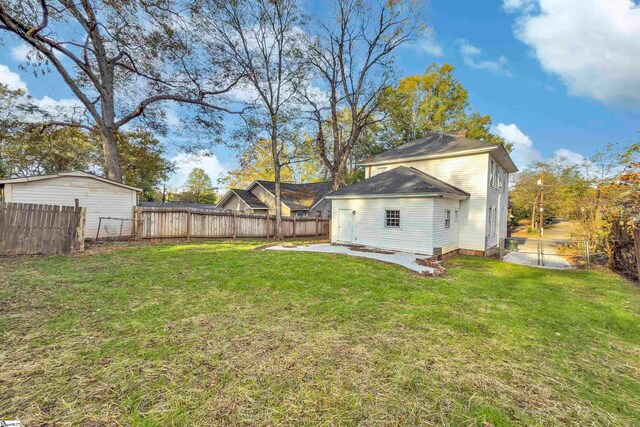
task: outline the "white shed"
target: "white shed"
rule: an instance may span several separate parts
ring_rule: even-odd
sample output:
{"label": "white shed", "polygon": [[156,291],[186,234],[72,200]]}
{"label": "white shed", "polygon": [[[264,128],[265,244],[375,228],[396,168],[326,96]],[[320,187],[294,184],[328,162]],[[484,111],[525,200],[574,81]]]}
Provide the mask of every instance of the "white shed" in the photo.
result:
{"label": "white shed", "polygon": [[85,233],[85,237],[94,238],[97,232],[100,217],[118,218],[125,221],[110,220],[104,221],[107,225],[118,229],[122,223],[122,235],[131,235],[133,231],[133,219],[134,209],[138,201],[138,194],[141,189],[81,171],[76,171],[49,175],[4,179],[0,179],[0,202],[30,203],[54,205],[73,206],[75,199],[79,199],[80,206],[87,208]]}

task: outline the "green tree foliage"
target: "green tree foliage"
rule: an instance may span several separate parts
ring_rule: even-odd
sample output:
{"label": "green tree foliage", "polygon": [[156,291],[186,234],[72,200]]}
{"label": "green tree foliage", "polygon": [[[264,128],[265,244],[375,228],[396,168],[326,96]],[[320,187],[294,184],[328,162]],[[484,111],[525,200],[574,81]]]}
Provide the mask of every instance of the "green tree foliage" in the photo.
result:
{"label": "green tree foliage", "polygon": [[389,146],[397,146],[423,137],[432,132],[450,133],[457,131],[466,131],[468,137],[488,142],[504,144],[504,140],[490,132],[491,116],[471,112],[468,92],[454,76],[454,67],[448,63],[443,65],[431,64],[423,74],[402,78],[397,85],[386,88],[382,94],[382,109],[387,116],[385,140]]}
{"label": "green tree foliage", "polygon": [[[175,165],[164,157],[165,151],[164,147],[160,141],[147,132],[138,131],[122,133],[119,137],[118,144],[123,175],[123,179],[125,183],[141,188],[143,191],[141,197],[144,200],[153,200],[156,193],[156,187],[163,181],[168,180],[168,175],[175,170]],[[97,154],[96,158],[101,159]]]}
{"label": "green tree foliage", "polygon": [[197,203],[212,204],[216,202],[215,188],[213,186],[212,181],[208,174],[201,168],[195,168],[189,173],[185,187],[185,191],[180,196],[180,200],[183,201]]}
{"label": "green tree foliage", "polygon": [[[270,140],[261,137],[252,147],[241,152],[238,158],[238,168],[234,169],[218,180],[219,184],[226,188],[244,188],[256,180],[263,180],[274,181],[275,177]],[[281,170],[281,182],[292,182],[299,183],[320,181],[324,179],[324,168],[322,162],[313,153],[313,142],[307,139],[306,144],[296,144],[299,151],[295,157],[305,160],[284,165]],[[287,156],[285,146],[283,156]]]}
{"label": "green tree foliage", "polygon": [[538,228],[538,224],[540,204],[540,186],[538,182],[543,172],[545,177],[545,192],[544,207],[545,217],[553,217],[576,220],[581,218],[589,204],[588,199],[594,191],[590,181],[584,172],[583,165],[568,164],[561,160],[557,159],[549,162],[539,162],[530,168],[524,170],[515,177],[515,187],[510,193],[510,199],[511,213],[515,222],[526,218],[533,228]]}

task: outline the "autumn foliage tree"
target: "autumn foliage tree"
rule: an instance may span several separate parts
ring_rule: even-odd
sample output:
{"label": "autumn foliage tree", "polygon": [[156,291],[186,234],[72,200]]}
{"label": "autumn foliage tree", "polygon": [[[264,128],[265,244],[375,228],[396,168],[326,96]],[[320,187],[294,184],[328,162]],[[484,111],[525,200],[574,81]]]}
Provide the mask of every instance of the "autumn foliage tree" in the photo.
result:
{"label": "autumn foliage tree", "polygon": [[465,131],[468,137],[488,142],[505,144],[504,140],[490,132],[492,121],[490,116],[471,111],[468,92],[453,74],[455,68],[449,64],[438,65],[433,63],[423,74],[405,77],[399,80],[397,85],[386,87],[382,93],[382,110],[386,116],[384,130],[384,135],[388,145],[395,146],[422,138],[432,132],[451,133],[458,131]]}

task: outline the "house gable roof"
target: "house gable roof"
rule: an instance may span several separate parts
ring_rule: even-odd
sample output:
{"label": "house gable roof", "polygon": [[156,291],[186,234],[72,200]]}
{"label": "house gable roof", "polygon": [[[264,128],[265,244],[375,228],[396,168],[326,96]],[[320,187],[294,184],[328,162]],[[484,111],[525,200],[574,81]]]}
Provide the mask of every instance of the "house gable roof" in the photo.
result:
{"label": "house gable roof", "polygon": [[381,173],[352,185],[336,191],[327,196],[328,199],[345,197],[366,196],[440,196],[452,196],[464,198],[468,198],[470,194],[462,190],[432,176],[411,167],[400,166],[385,172]]}
{"label": "house gable roof", "polygon": [[[308,210],[327,194],[330,190],[331,186],[329,182],[319,182],[315,183],[294,184],[292,183],[281,183],[281,193],[282,203],[292,210]],[[275,197],[275,182],[262,180],[257,180],[249,186],[247,190],[251,190],[256,184],[261,186]]]}
{"label": "house gable roof", "polygon": [[218,202],[217,207],[222,208],[223,204],[232,196],[230,195],[235,195],[246,204],[249,208],[254,209],[262,209],[269,210],[268,206],[263,203],[260,199],[251,192],[247,190],[239,189],[230,189],[224,197]]}
{"label": "house gable roof", "polygon": [[399,162],[405,160],[411,160],[454,156],[458,155],[488,152],[492,152],[502,166],[510,173],[519,171],[516,166],[510,158],[508,153],[502,144],[490,143],[464,137],[445,134],[432,133],[425,137],[402,145],[377,155],[362,163],[364,165],[381,164]]}
{"label": "house gable roof", "polygon": [[40,175],[36,175],[27,177],[23,177],[0,179],[0,184],[10,184],[17,183],[32,182],[41,180],[54,179],[62,177],[79,177],[90,178],[138,192],[142,192],[142,189],[135,187],[90,173],[82,171],[72,171],[70,172],[61,172],[56,174]]}

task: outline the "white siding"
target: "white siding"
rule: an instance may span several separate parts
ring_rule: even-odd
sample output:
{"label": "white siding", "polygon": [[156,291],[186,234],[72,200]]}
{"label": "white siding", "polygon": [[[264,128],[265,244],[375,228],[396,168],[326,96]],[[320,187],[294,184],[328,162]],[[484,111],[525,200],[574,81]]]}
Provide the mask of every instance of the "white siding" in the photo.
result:
{"label": "white siding", "polygon": [[[487,182],[487,205],[486,228],[486,241],[487,249],[497,246],[500,239],[505,239],[507,234],[508,208],[508,180],[504,183],[504,170],[495,163],[501,173],[499,176],[502,181],[502,188],[494,188],[499,185],[492,186],[488,179]],[[491,220],[489,210],[494,205],[497,213],[496,222],[496,229],[495,234],[491,234]]]}
{"label": "white siding", "polygon": [[478,154],[446,158],[432,159],[375,166],[367,169],[367,174],[373,176],[399,166],[413,167],[470,193],[470,198],[460,202],[459,247],[463,249],[485,251],[486,228],[488,212],[487,207],[488,173],[488,153]]}
{"label": "white siding", "polygon": [[[133,210],[137,203],[137,196],[136,191],[87,177],[63,176],[49,179],[26,182],[7,184],[11,189],[9,202],[46,204],[55,205],[73,206],[76,198],[79,199],[80,205],[87,208],[85,238],[95,238],[100,217],[105,217],[133,219]],[[123,226],[123,236],[132,234],[133,221],[124,221]],[[109,225],[119,234],[119,222],[111,221]]]}
{"label": "white siding", "polygon": [[[433,198],[377,198],[375,199],[360,199],[332,200],[332,243],[337,242],[339,209],[348,209],[357,211],[353,217],[353,243],[386,249],[419,253],[431,255],[433,246],[432,237],[433,215]],[[387,210],[400,210],[401,224],[400,228],[385,228],[385,211]]]}
{"label": "white siding", "polygon": [[[456,221],[455,210],[459,211],[460,201],[451,199],[434,199],[433,229],[433,247],[442,247],[442,253],[444,254],[458,249],[459,229],[459,221],[460,215]],[[451,213],[451,221],[449,229],[445,227],[445,213],[448,209]]]}

